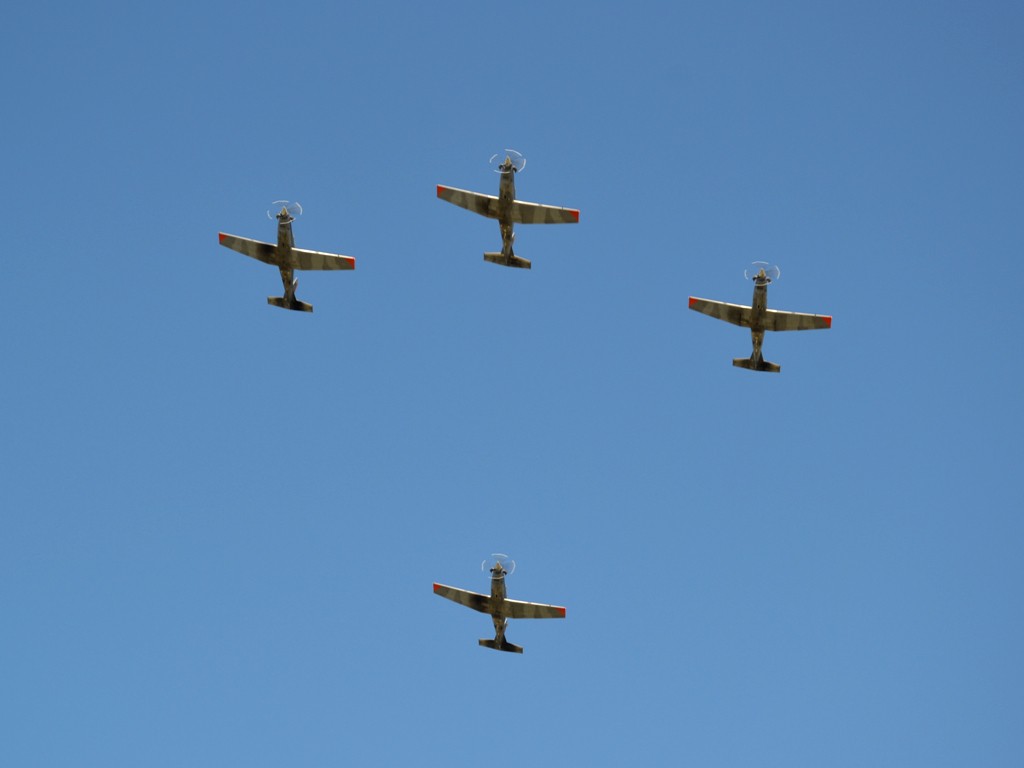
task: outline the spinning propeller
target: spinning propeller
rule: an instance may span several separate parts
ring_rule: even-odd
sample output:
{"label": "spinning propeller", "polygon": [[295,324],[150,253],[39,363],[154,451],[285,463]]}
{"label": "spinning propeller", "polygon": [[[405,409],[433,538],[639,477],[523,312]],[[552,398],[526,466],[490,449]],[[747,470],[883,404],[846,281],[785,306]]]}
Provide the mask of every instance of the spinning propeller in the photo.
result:
{"label": "spinning propeller", "polygon": [[752,280],[760,284],[769,284],[779,279],[781,273],[779,267],[775,265],[769,265],[768,262],[759,261],[755,261],[744,271],[744,275],[747,280]]}
{"label": "spinning propeller", "polygon": [[[516,564],[508,555],[500,553],[493,553],[490,557],[483,560],[481,564],[481,570],[487,573],[491,573],[492,577],[504,578],[504,576],[510,575],[515,572]],[[502,569],[499,577],[494,571],[498,568]]]}
{"label": "spinning propeller", "polygon": [[526,164],[526,158],[516,150],[506,149],[502,152],[493,154],[490,159],[489,162],[495,172],[499,173],[518,172],[524,169]]}
{"label": "spinning propeller", "polygon": [[267,217],[272,220],[286,221],[287,222],[293,221],[302,214],[302,206],[297,202],[290,202],[286,200],[279,200],[272,203],[272,208],[267,210]]}

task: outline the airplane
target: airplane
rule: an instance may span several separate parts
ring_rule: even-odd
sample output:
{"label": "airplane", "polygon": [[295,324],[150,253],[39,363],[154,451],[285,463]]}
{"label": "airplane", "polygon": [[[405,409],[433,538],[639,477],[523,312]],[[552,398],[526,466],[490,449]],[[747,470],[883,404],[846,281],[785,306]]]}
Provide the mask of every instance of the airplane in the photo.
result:
{"label": "airplane", "polygon": [[[495,631],[494,639],[479,639],[480,646],[507,652],[523,653],[523,647],[512,644],[504,640],[508,619],[551,618],[565,618],[567,608],[558,606],[507,599],[504,578],[509,572],[504,565],[508,561],[505,555],[493,555],[496,559],[494,565],[490,568],[491,580],[491,596],[472,592],[436,583],[432,584],[434,593],[477,611],[491,615]],[[515,566],[512,560],[513,572]]]}
{"label": "airplane", "polygon": [[337,254],[300,249],[295,247],[291,224],[303,211],[298,203],[290,204],[286,201],[275,201],[272,205],[283,204],[275,217],[278,223],[277,245],[220,232],[219,237],[220,244],[263,262],[279,267],[284,289],[284,297],[267,297],[268,304],[286,309],[308,312],[314,311],[312,305],[296,299],[295,292],[298,282],[293,275],[294,270],[354,270],[355,258]]}
{"label": "airplane", "polygon": [[689,297],[689,309],[744,327],[750,327],[753,349],[750,358],[738,358],[733,360],[734,366],[757,371],[780,372],[782,366],[763,360],[762,345],[765,331],[779,331],[825,329],[831,328],[832,317],[828,316],[766,309],[767,286],[781,275],[778,267],[769,267],[766,262],[755,262],[744,274],[754,282],[753,307],[693,297]]}
{"label": "airplane", "polygon": [[[514,175],[525,167],[525,158],[514,150],[507,150],[505,160],[498,166],[497,172],[501,174],[498,197],[445,186],[437,184],[437,197],[478,214],[498,220],[502,239],[502,252],[484,252],[485,261],[505,266],[527,269],[531,269],[531,262],[513,254],[513,223],[537,224],[579,223],[579,210],[538,204],[515,200]],[[500,155],[491,157],[492,162]]]}

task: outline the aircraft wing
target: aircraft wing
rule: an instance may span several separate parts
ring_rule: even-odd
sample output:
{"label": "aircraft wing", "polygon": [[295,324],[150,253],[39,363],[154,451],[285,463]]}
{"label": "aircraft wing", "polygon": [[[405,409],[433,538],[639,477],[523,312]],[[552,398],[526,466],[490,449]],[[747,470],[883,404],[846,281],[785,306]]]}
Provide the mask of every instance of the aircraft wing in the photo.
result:
{"label": "aircraft wing", "polygon": [[512,221],[517,223],[536,224],[579,223],[579,210],[538,204],[520,201],[512,201]]}
{"label": "aircraft wing", "polygon": [[822,329],[831,328],[831,316],[773,310],[769,309],[766,313],[765,326],[767,330],[780,331]]}
{"label": "aircraft wing", "polygon": [[436,583],[433,586],[434,593],[460,604],[480,612],[489,613],[488,609],[490,600],[489,596],[460,589]]}
{"label": "aircraft wing", "polygon": [[688,308],[739,326],[750,327],[751,307],[693,297],[691,295]]}
{"label": "aircraft wing", "polygon": [[336,254],[301,249],[292,247],[287,266],[301,270],[355,270],[355,258]]}
{"label": "aircraft wing", "polygon": [[219,233],[220,244],[243,254],[272,265],[278,265],[276,245],[224,233]]}
{"label": "aircraft wing", "polygon": [[438,185],[437,190],[437,197],[478,214],[491,218],[497,218],[498,198],[489,195]]}
{"label": "aircraft wing", "polygon": [[565,618],[566,612],[565,607],[506,599],[504,603],[504,614],[511,618],[520,619]]}

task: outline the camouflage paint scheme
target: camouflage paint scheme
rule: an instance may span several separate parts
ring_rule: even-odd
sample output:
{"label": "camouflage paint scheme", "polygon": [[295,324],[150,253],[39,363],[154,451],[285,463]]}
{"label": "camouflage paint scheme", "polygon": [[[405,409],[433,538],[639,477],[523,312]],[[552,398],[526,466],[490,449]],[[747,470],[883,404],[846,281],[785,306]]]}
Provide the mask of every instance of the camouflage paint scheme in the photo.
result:
{"label": "camouflage paint scheme", "polygon": [[517,653],[523,653],[523,647],[508,643],[505,639],[508,618],[524,619],[535,618],[565,618],[567,608],[551,605],[511,600],[506,598],[505,577],[507,572],[499,561],[490,569],[491,577],[491,596],[472,592],[436,583],[433,584],[434,593],[477,611],[491,615],[495,631],[495,639],[479,639],[479,645],[498,650]]}
{"label": "camouflage paint scheme", "polygon": [[499,196],[495,197],[469,191],[437,185],[437,197],[486,217],[498,219],[502,238],[502,249],[500,253],[484,252],[484,260],[496,264],[527,269],[532,268],[529,260],[515,256],[513,252],[513,223],[537,224],[579,223],[579,210],[563,208],[515,200],[514,174],[518,171],[510,157],[506,156],[505,160],[499,167],[500,175]]}
{"label": "camouflage paint scheme", "polygon": [[295,248],[292,227],[293,218],[285,206],[276,216],[278,223],[278,241],[276,245],[219,232],[219,244],[279,268],[284,289],[284,297],[267,297],[268,304],[279,307],[298,311],[313,312],[313,306],[294,298],[298,281],[294,277],[294,270],[354,270],[355,258],[341,255]]}
{"label": "camouflage paint scheme", "polygon": [[751,307],[693,297],[689,297],[689,308],[732,324],[750,328],[753,348],[750,358],[738,358],[733,360],[733,366],[759,371],[780,372],[782,366],[763,360],[762,347],[765,331],[781,331],[823,329],[831,328],[832,316],[772,310],[766,307],[767,287],[771,280],[763,268],[754,277],[753,307]]}

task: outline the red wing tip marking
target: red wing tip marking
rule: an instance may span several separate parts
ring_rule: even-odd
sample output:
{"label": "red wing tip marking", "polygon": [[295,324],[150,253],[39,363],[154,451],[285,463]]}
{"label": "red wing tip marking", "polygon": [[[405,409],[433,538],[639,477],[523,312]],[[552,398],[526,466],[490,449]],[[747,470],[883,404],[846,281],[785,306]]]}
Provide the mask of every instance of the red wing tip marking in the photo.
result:
{"label": "red wing tip marking", "polygon": [[578,223],[580,214],[579,210],[574,210],[572,211],[575,222]]}
{"label": "red wing tip marking", "polygon": [[697,299],[696,298],[691,296],[690,298],[689,296],[689,307],[691,307],[692,308],[697,301]]}
{"label": "red wing tip marking", "polygon": [[219,242],[223,242],[227,235],[225,233],[221,232],[220,234],[219,232]]}
{"label": "red wing tip marking", "polygon": [[442,185],[437,185],[437,197],[441,197],[442,193],[442,189],[443,190],[447,188]]}
{"label": "red wing tip marking", "polygon": [[566,615],[566,608],[564,607],[560,607],[559,609],[562,617],[564,618]]}
{"label": "red wing tip marking", "polygon": [[433,583],[433,590],[435,593],[438,592],[441,585],[437,583]]}
{"label": "red wing tip marking", "polygon": [[828,328],[831,328],[832,324],[832,317],[830,316],[825,316],[824,319]]}

